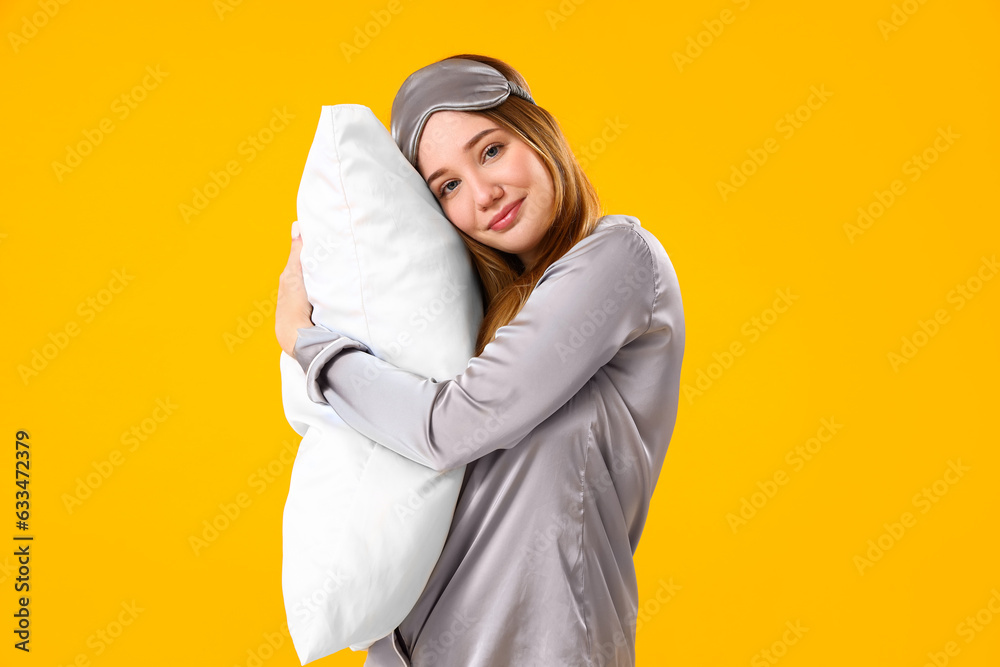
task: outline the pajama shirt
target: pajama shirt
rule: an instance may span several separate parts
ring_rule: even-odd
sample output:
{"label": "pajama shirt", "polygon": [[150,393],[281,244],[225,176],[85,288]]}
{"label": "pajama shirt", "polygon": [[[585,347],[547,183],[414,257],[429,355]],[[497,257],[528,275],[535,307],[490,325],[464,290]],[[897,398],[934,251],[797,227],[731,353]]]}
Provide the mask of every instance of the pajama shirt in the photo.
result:
{"label": "pajama shirt", "polygon": [[350,427],[399,454],[438,471],[467,467],[444,549],[419,599],[397,629],[369,647],[365,667],[622,667],[635,665],[635,631],[639,604],[634,557],[676,420],[685,329],[677,275],[660,241],[631,215],[603,215],[594,231],[548,267],[521,310],[456,378],[424,378],[375,356],[365,344],[321,325],[299,329],[293,355],[305,371],[309,399],[330,405]]}

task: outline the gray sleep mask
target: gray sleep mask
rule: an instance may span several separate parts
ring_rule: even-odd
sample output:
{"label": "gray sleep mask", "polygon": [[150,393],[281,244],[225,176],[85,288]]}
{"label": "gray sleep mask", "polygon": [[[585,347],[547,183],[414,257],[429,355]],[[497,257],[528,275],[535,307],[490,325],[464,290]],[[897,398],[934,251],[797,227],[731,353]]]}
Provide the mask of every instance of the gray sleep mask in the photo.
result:
{"label": "gray sleep mask", "polygon": [[415,167],[420,135],[427,120],[432,113],[442,110],[468,111],[489,109],[498,106],[512,93],[534,104],[532,97],[524,88],[505,78],[495,67],[476,61],[459,58],[451,58],[425,66],[413,73],[406,79],[397,93],[392,105],[390,122],[392,138],[410,163]]}

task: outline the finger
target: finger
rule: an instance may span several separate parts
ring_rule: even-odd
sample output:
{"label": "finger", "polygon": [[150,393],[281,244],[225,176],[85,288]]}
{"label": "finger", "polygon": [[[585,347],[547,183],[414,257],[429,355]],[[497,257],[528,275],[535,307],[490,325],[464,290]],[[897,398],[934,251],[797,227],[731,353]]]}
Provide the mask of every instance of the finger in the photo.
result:
{"label": "finger", "polygon": [[288,265],[293,266],[300,264],[300,256],[302,248],[302,243],[301,236],[292,240]]}
{"label": "finger", "polygon": [[290,252],[290,261],[293,257],[297,262],[301,251],[302,241],[297,219],[291,226],[291,232],[292,240]]}

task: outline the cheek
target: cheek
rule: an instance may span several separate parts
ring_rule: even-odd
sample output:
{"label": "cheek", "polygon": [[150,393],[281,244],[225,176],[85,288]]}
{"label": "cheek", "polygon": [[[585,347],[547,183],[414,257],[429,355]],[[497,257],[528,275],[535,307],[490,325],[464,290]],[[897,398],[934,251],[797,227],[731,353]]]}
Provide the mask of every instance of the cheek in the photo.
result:
{"label": "cheek", "polygon": [[543,162],[536,155],[532,154],[531,165],[531,173],[534,186],[539,192],[544,192],[550,195],[554,190],[551,177]]}
{"label": "cheek", "polygon": [[451,199],[443,204],[442,208],[446,216],[453,226],[471,236],[474,225],[474,221],[469,211],[468,207],[461,202],[459,196]]}

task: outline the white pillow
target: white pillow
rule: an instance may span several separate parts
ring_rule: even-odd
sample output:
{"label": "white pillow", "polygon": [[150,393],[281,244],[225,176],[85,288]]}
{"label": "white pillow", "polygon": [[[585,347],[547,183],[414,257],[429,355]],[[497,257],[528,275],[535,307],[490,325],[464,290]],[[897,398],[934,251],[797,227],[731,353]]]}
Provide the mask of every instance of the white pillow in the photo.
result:
{"label": "white pillow", "polygon": [[[416,374],[445,381],[461,374],[474,354],[476,334],[483,312],[478,282],[469,252],[417,171],[409,164],[377,117],[364,105],[344,104],[322,107],[318,128],[307,158],[298,193],[297,218],[303,241],[301,256],[306,289],[313,307],[312,321],[367,344],[375,355]],[[349,647],[357,652],[392,632],[411,610],[438,560],[450,526],[466,467],[438,473],[373,442],[347,425],[329,405],[316,403],[307,398],[304,371],[294,359],[282,351],[280,361],[283,407],[290,426],[303,437],[294,462],[283,517],[282,588],[291,639],[302,665]]]}

